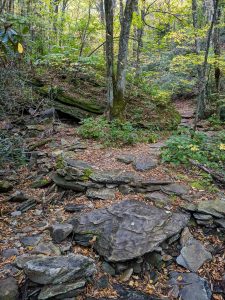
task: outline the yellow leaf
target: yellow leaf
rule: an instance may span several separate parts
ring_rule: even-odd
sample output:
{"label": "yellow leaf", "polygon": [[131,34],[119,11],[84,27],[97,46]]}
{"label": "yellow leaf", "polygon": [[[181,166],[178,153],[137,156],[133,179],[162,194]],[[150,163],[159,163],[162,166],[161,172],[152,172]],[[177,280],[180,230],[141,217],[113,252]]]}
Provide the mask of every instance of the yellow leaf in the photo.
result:
{"label": "yellow leaf", "polygon": [[183,277],[181,275],[177,277],[177,279],[178,281],[182,281],[183,279]]}
{"label": "yellow leaf", "polygon": [[24,49],[21,43],[18,43],[18,51],[21,55],[24,51]]}

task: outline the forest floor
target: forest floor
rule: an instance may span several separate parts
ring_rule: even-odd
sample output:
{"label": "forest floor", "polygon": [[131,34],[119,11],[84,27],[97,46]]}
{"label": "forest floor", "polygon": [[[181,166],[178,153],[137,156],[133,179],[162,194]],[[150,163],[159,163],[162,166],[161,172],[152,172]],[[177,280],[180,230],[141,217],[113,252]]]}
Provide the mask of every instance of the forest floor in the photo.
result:
{"label": "forest floor", "polygon": [[[69,204],[86,205],[82,212],[109,206],[126,199],[133,199],[153,205],[153,202],[147,200],[142,193],[135,193],[124,195],[117,189],[115,199],[93,200],[84,195],[70,191],[65,191],[59,188],[52,182],[51,177],[58,162],[57,157],[68,155],[71,159],[84,161],[94,166],[95,170],[111,170],[118,169],[131,172],[143,179],[168,180],[185,186],[188,190],[188,196],[194,202],[213,200],[225,192],[216,186],[202,191],[192,187],[192,182],[201,181],[201,170],[179,166],[174,166],[160,163],[160,150],[165,142],[165,138],[155,143],[149,144],[143,143],[132,146],[114,147],[104,147],[99,143],[93,140],[82,140],[77,134],[73,124],[60,122],[59,120],[35,125],[29,125],[29,118],[23,125],[14,125],[11,119],[0,123],[1,130],[10,130],[10,134],[15,136],[22,132],[27,145],[35,148],[27,166],[22,166],[17,171],[10,168],[0,171],[0,176],[12,184],[10,191],[0,194],[0,251],[2,255],[0,259],[0,278],[7,276],[14,276],[21,287],[25,281],[24,273],[13,266],[14,261],[18,255],[37,253],[36,244],[26,244],[21,241],[26,236],[42,235],[45,243],[51,241],[48,229],[52,224],[66,222],[72,214],[64,209]],[[107,274],[108,282],[107,287],[100,288],[95,284],[88,284],[85,295],[76,299],[85,299],[91,297],[98,299],[106,297],[112,298],[118,295],[113,287],[115,283],[121,283],[128,287],[132,288],[161,299],[177,299],[171,292],[171,288],[168,283],[169,274],[172,270],[184,273],[188,270],[178,265],[174,259],[170,264],[164,263],[160,268],[156,268],[154,276],[158,278],[154,280],[143,274],[131,274],[125,283],[120,275],[112,276]],[[213,253],[213,258],[202,265],[196,273],[207,280],[209,284],[213,288],[213,299],[222,300],[224,296],[225,281],[224,274],[225,260],[223,230],[216,228],[208,228],[193,223],[189,228],[193,236],[203,244],[205,248]],[[93,249],[77,245],[71,238],[55,247],[68,248],[69,252],[82,254],[93,258],[96,262],[98,270],[97,279],[105,275],[101,268],[102,261]],[[122,155],[128,155],[138,158],[149,157],[158,162],[157,166],[153,169],[142,172],[135,170],[132,164],[125,164],[117,159]],[[175,103],[176,107],[182,116],[181,124],[190,126],[193,122],[194,110],[194,105],[192,101],[182,100]],[[35,205],[20,215],[15,213],[18,209],[18,204],[9,199],[17,191],[22,191],[26,198],[36,200]],[[167,210],[176,211],[187,204],[187,199],[174,195],[171,202],[165,206]],[[35,184],[42,182],[44,177],[46,185],[35,188]],[[203,124],[202,130],[210,132],[212,130]],[[58,251],[50,249],[47,255],[53,255]],[[43,140],[47,142],[42,145],[37,143]]]}

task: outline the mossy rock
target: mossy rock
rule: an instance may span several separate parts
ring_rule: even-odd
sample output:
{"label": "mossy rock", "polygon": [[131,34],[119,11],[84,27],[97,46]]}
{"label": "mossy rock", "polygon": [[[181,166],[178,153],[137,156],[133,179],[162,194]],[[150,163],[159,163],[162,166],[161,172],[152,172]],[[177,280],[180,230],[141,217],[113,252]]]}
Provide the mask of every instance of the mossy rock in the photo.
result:
{"label": "mossy rock", "polygon": [[48,186],[52,183],[52,179],[51,178],[43,177],[41,178],[40,178],[34,181],[31,185],[32,188],[43,188]]}
{"label": "mossy rock", "polygon": [[13,189],[13,185],[9,182],[5,180],[1,180],[0,183],[0,193],[8,192],[9,191]]}

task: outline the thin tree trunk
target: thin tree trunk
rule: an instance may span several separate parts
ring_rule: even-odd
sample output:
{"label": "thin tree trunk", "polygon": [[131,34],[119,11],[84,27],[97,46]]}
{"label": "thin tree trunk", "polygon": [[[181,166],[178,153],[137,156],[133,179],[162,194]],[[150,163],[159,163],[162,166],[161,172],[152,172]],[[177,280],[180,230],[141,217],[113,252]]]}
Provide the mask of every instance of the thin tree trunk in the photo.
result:
{"label": "thin tree trunk", "polygon": [[91,1],[89,1],[88,15],[88,19],[85,27],[82,33],[81,40],[81,45],[79,55],[80,58],[82,56],[83,52],[87,37],[87,32],[90,24],[91,14]]}
{"label": "thin tree trunk", "polygon": [[106,54],[107,75],[107,113],[109,118],[111,118],[111,113],[113,108],[114,90],[114,81],[115,83],[114,74],[114,57],[113,36],[113,29],[114,13],[113,0],[105,0],[104,2],[105,10],[106,30],[106,48],[105,46]]}
{"label": "thin tree trunk", "polygon": [[219,0],[213,0],[214,8],[214,12],[213,16],[207,36],[205,53],[204,57],[204,61],[202,67],[200,85],[199,91],[200,89],[199,97],[197,105],[195,122],[194,127],[196,130],[198,120],[199,118],[203,118],[205,116],[206,104],[206,82],[207,84],[206,78],[207,66],[208,62],[208,58],[211,40],[212,38],[213,28],[215,24]]}
{"label": "thin tree trunk", "polygon": [[218,60],[221,54],[220,45],[220,30],[219,26],[220,22],[221,12],[220,7],[217,12],[216,20],[215,24],[214,35],[214,47],[215,63],[215,79],[216,91],[219,96],[220,90],[220,86],[221,72]]}
{"label": "thin tree trunk", "polygon": [[127,0],[124,12],[124,15],[120,33],[119,48],[117,67],[117,71],[116,88],[114,96],[114,100],[112,112],[112,117],[115,118],[123,119],[125,111],[126,105],[125,101],[124,96],[126,81],[127,55],[128,57],[128,46],[130,30],[132,21],[133,13],[137,4],[137,0]]}

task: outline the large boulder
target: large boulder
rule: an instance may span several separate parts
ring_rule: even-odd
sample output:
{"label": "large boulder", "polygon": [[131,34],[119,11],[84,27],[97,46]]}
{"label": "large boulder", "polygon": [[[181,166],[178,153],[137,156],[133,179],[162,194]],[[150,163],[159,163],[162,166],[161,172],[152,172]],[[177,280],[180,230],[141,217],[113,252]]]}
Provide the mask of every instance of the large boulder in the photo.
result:
{"label": "large boulder", "polygon": [[25,273],[31,281],[40,284],[45,284],[43,285],[51,284],[55,285],[60,283],[70,282],[79,279],[87,278],[93,275],[96,271],[93,259],[80,255],[71,254],[67,256],[44,257],[29,261],[25,264],[24,269]]}
{"label": "large boulder", "polygon": [[80,240],[81,237],[87,236],[90,241],[92,237],[96,236],[96,242],[94,243],[94,247],[97,251],[97,252],[108,260],[116,262],[129,260],[143,255],[146,253],[154,251],[163,241],[181,231],[186,225],[189,219],[189,215],[184,213],[175,213],[151,206],[139,201],[131,200],[127,200],[115,204],[107,208],[99,209],[81,215],[70,220],[70,222],[74,227],[74,238]]}

